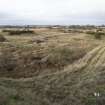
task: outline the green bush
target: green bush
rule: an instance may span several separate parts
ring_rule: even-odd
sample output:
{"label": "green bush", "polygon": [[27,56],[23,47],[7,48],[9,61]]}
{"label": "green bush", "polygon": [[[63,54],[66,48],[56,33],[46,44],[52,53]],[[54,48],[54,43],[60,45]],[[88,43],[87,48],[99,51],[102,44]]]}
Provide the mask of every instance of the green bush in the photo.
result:
{"label": "green bush", "polygon": [[86,34],[89,34],[94,35],[96,33],[93,31],[87,31]]}
{"label": "green bush", "polygon": [[2,32],[8,32],[10,36],[11,35],[15,35],[28,34],[34,34],[34,31],[30,30],[2,30]]}
{"label": "green bush", "polygon": [[27,34],[33,34],[35,32],[31,31],[13,31],[9,32],[10,35],[14,35],[17,34],[15,35]]}
{"label": "green bush", "polygon": [[6,29],[2,30],[2,32],[9,32],[11,30],[7,30]]}
{"label": "green bush", "polygon": [[99,32],[89,31],[85,33],[92,35],[93,35],[95,39],[101,39],[103,34],[104,36],[105,34],[104,32]]}

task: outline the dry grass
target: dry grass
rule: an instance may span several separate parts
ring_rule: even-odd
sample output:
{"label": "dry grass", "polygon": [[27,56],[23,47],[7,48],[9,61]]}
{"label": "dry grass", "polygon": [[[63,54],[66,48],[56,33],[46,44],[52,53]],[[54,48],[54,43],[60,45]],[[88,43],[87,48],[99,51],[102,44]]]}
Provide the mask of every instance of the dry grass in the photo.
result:
{"label": "dry grass", "polygon": [[[0,53],[1,51],[0,58],[0,63],[3,69],[0,69],[0,105],[96,105],[96,103],[100,105],[105,103],[105,84],[104,86],[105,80],[105,53],[104,38],[100,41],[93,38],[83,33],[65,33],[57,31],[50,31],[46,29],[44,30],[34,30],[41,33],[37,36],[12,36],[4,35],[10,41],[7,43],[0,43]],[[45,42],[40,43],[30,43],[30,40],[36,37],[41,37],[47,39]],[[98,98],[93,94],[98,93],[101,95]],[[8,67],[13,67],[13,69],[8,69]],[[16,77],[18,79],[12,79]]]}
{"label": "dry grass", "polygon": [[[99,67],[101,66],[96,66],[101,69],[93,68],[92,70],[90,66],[93,66],[92,69],[100,60],[101,65],[103,65],[104,64],[103,59],[103,57],[99,57],[100,54],[105,55],[104,52],[105,47],[98,47],[92,51],[86,55],[83,59],[79,60],[78,62],[73,65],[71,65],[64,70],[64,71],[48,75],[45,75],[28,79],[12,80],[14,79],[1,79],[0,82],[1,85],[0,90],[2,90],[3,97],[3,101],[1,101],[1,105],[2,103],[6,103],[8,105],[14,104],[16,105],[20,104],[21,105],[34,105],[34,104],[38,105],[42,105],[44,104],[49,105],[53,104],[62,105],[68,104],[73,105],[77,104],[78,105],[94,105],[97,103],[104,103],[105,99],[101,97],[105,97],[103,93],[105,88],[103,87],[105,86],[103,83],[105,82],[104,79],[99,80],[104,72],[104,67],[102,68]],[[101,96],[100,95],[99,100],[96,100],[96,98],[93,94],[98,92]],[[92,61],[94,60],[92,59],[96,59],[95,56],[97,56],[97,61],[96,60]],[[95,65],[90,65],[93,64]]]}

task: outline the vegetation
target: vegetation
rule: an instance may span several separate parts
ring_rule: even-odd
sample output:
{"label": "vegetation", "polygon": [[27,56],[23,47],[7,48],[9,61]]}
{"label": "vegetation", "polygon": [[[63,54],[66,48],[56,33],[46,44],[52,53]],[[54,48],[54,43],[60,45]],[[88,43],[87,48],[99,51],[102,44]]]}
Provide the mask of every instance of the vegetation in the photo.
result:
{"label": "vegetation", "polygon": [[93,35],[96,39],[101,39],[102,36],[105,35],[105,33],[103,32],[97,32],[99,31],[95,32],[93,31],[89,31],[85,33]]}
{"label": "vegetation", "polygon": [[17,65],[17,62],[15,56],[13,54],[14,49],[12,48],[1,48],[0,61],[0,68],[1,72],[6,71],[11,71],[15,69]]}
{"label": "vegetation", "polygon": [[68,66],[67,65],[72,63],[77,60],[81,58],[86,54],[85,50],[77,48],[73,48],[71,49],[68,47],[59,47],[61,48],[57,47],[59,48],[52,49],[47,57],[46,56],[43,60],[45,63],[46,64],[48,65],[46,66],[51,68],[54,67],[58,69],[62,69],[64,66]]}
{"label": "vegetation", "polygon": [[[30,33],[26,36],[23,32],[20,37],[20,34],[9,35],[4,32],[1,32],[2,37],[9,41],[5,43],[0,43],[0,105],[97,105],[103,105],[105,102],[105,61],[105,48],[104,29],[97,32],[94,32],[95,27],[91,29],[92,34],[95,38],[90,37],[84,32],[88,31],[84,29],[83,30],[81,26],[79,29],[84,33],[75,32],[71,33],[64,33],[64,31],[59,31],[55,29],[50,30],[46,28],[34,29],[34,31],[41,34],[35,35]],[[100,39],[98,35],[102,35],[101,40],[96,40],[97,38]],[[62,28],[67,30],[64,27]]]}
{"label": "vegetation", "polygon": [[11,35],[16,35],[29,34],[33,34],[35,32],[31,30],[4,30],[1,32],[8,32],[10,36]]}
{"label": "vegetation", "polygon": [[0,42],[4,42],[8,40],[2,35],[0,35]]}

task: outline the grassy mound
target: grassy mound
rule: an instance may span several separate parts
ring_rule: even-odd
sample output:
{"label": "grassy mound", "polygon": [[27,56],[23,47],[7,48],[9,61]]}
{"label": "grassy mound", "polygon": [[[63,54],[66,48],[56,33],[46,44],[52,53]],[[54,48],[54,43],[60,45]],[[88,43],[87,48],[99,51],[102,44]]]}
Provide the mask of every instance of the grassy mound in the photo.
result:
{"label": "grassy mound", "polygon": [[100,105],[105,103],[105,78],[104,79],[105,75],[105,48],[104,46],[100,46],[94,49],[84,57],[77,62],[77,63],[70,65],[63,70],[63,71],[36,77],[28,79],[22,79],[18,80],[10,79],[6,79],[4,78],[0,79],[0,98],[1,96],[0,103],[1,105],[5,104],[6,105],[97,105],[95,104]]}

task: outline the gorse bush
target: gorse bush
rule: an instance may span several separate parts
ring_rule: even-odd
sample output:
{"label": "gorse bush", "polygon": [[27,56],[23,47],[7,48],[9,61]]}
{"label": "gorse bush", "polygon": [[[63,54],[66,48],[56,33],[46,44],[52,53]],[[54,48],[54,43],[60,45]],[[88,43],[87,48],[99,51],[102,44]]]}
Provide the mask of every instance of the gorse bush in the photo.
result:
{"label": "gorse bush", "polygon": [[2,32],[10,32],[12,30],[4,29],[3,28]]}
{"label": "gorse bush", "polygon": [[34,34],[34,31],[30,30],[4,30],[1,32],[8,32],[10,36],[11,35],[15,35],[28,34]]}
{"label": "gorse bush", "polygon": [[93,31],[87,31],[86,34],[91,34],[92,35],[96,33]]}
{"label": "gorse bush", "polygon": [[33,34],[35,32],[31,31],[27,31],[23,30],[24,31],[13,31],[9,32],[10,35],[14,35],[17,34],[15,35],[27,34]]}
{"label": "gorse bush", "polygon": [[99,31],[95,32],[93,31],[89,31],[85,33],[92,35],[93,35],[95,39],[101,39],[104,34],[105,36],[105,33],[103,32],[97,32]]}

